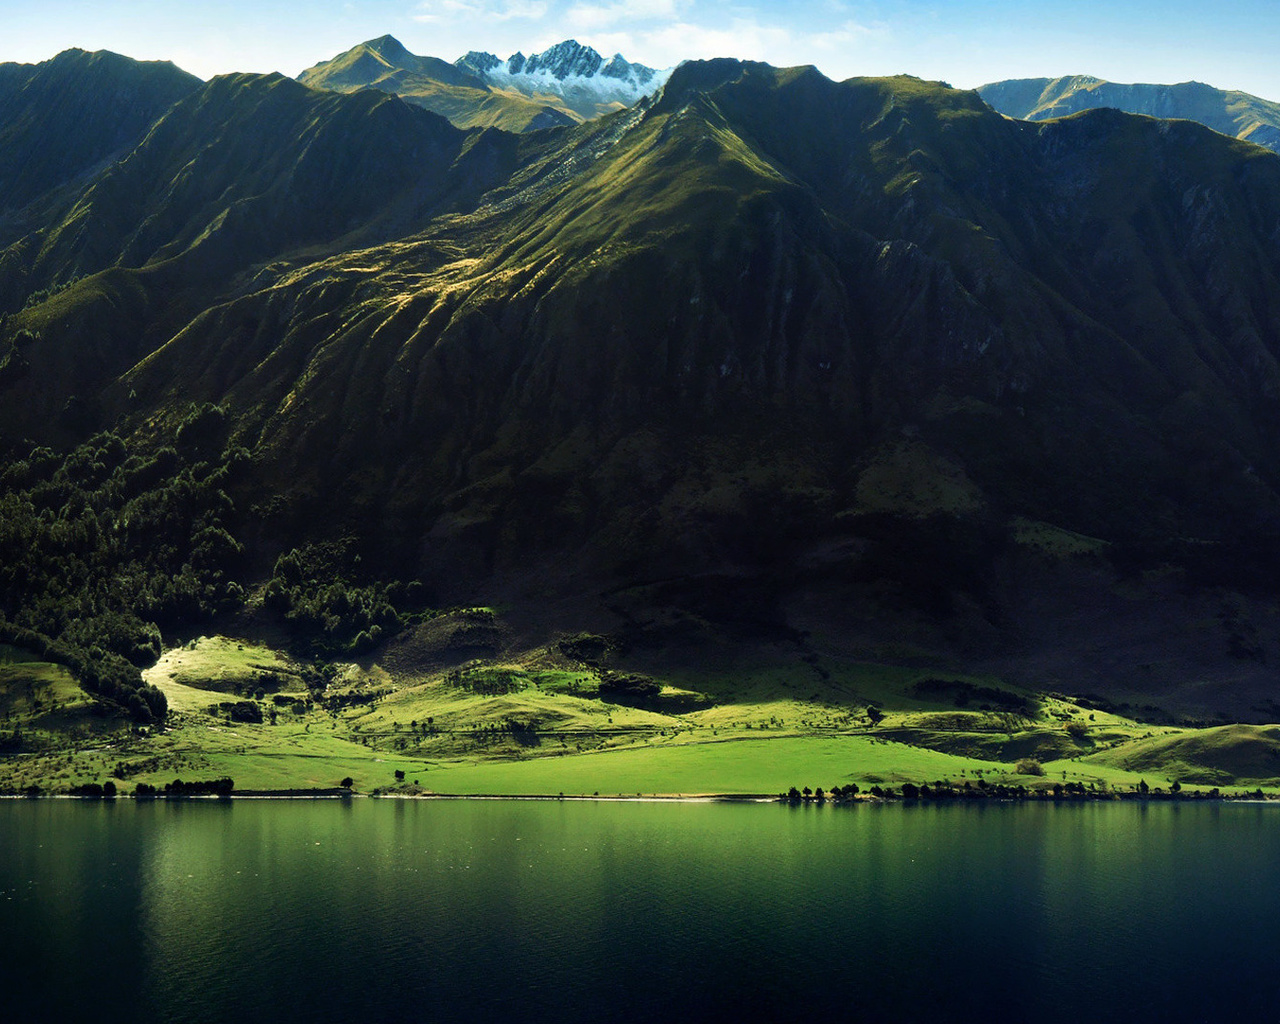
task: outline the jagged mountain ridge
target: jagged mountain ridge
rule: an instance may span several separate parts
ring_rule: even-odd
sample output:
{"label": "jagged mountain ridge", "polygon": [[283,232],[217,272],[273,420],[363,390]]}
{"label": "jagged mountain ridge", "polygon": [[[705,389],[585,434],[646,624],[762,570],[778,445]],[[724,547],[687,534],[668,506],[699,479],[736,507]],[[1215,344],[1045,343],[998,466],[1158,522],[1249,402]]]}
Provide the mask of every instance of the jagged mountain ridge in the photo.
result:
{"label": "jagged mountain ridge", "polygon": [[[1191,537],[1199,553],[1247,535],[1257,552],[1277,533],[1277,427],[1280,161],[1187,122],[1157,122],[1104,110],[1038,125],[1006,121],[974,95],[909,78],[831,82],[815,71],[724,61],[682,65],[654,102],[556,133],[461,132],[389,96],[318,94],[283,80],[250,75],[212,82],[166,118],[167,128],[89,188],[60,260],[100,272],[24,311],[11,304],[6,337],[25,329],[23,402],[4,402],[3,433],[56,443],[107,423],[156,438],[192,401],[223,401],[257,468],[252,501],[277,510],[259,526],[275,546],[327,531],[353,531],[454,598],[550,558],[564,577],[630,583],[728,572],[762,574],[775,585],[805,577],[949,591],[986,576],[1007,523],[1020,516],[1119,544],[1167,544]],[[374,145],[367,120],[403,136],[406,125],[439,140],[448,174],[423,179],[423,154]],[[315,126],[287,153],[261,145],[262,105],[280,105],[275,126]],[[376,171],[339,212],[321,200],[359,159]],[[196,186],[165,191],[177,168],[218,138]],[[270,218],[291,183],[311,181],[288,220]],[[202,265],[210,237],[199,225],[216,225],[218,274],[176,272]],[[167,195],[162,205],[99,202],[113,188],[128,196]],[[97,410],[77,421],[61,414],[72,394]],[[421,197],[393,217],[382,195],[415,193]],[[5,258],[55,249],[34,237]],[[231,205],[254,216],[212,215],[225,192]],[[331,177],[298,174],[309,157]]]}
{"label": "jagged mountain ridge", "polygon": [[627,62],[620,54],[606,60],[593,49],[570,39],[529,58],[518,52],[504,61],[492,54],[472,51],[451,64],[437,58],[416,56],[389,35],[357,46],[302,73],[298,79],[311,87],[349,91],[367,86],[396,94],[447,117],[461,127],[490,126],[526,131],[577,123],[632,104],[658,90],[668,73]]}
{"label": "jagged mountain ridge", "polygon": [[606,60],[595,50],[574,40],[565,40],[546,50],[526,57],[518,51],[503,62],[491,53],[471,51],[456,62],[457,66],[467,68],[491,82],[511,86],[529,95],[552,91],[569,100],[576,96],[589,97],[590,110],[616,103],[629,106],[659,89],[671,71],[658,71],[641,64],[628,62],[620,53]]}
{"label": "jagged mountain ridge", "polygon": [[1199,82],[1188,82],[1172,85],[1114,83],[1089,76],[1066,76],[1057,78],[1010,80],[988,84],[979,88],[980,95],[997,110],[1012,117],[1038,121],[1100,107],[1109,107],[1127,112],[1162,118],[1177,118],[1197,121],[1221,133],[1258,144],[1274,151],[1280,151],[1280,104],[1238,91],[1221,90]]}

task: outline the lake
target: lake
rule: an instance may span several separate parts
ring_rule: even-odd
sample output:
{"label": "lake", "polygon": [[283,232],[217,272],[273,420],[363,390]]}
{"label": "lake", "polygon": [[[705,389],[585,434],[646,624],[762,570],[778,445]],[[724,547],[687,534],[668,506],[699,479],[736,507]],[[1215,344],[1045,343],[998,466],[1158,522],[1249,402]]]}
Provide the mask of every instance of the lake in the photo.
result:
{"label": "lake", "polygon": [[1273,1017],[1280,994],[1280,807],[1248,804],[916,805],[818,806],[536,801],[207,801],[149,803],[4,800],[0,802],[0,975],[5,1020],[239,1022],[876,1020],[881,1021],[1215,1021]]}

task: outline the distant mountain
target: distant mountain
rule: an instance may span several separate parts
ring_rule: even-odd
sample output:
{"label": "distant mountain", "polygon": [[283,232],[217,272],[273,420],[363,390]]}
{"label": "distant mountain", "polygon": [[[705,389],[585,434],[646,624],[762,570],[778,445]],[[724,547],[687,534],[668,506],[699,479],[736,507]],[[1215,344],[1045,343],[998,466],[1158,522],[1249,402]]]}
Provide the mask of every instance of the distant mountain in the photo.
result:
{"label": "distant mountain", "polygon": [[41,64],[0,64],[0,219],[44,193],[75,180],[125,155],[140,140],[153,122],[173,104],[199,87],[202,81],[167,62],[140,62],[112,53],[70,49]]}
{"label": "distant mountain", "polygon": [[420,76],[445,85],[484,89],[486,84],[482,78],[436,57],[422,57],[412,54],[394,37],[386,35],[360,44],[330,60],[316,65],[299,75],[299,80],[310,86],[346,91],[369,86],[389,75]]}
{"label": "distant mountain", "polygon": [[530,58],[518,53],[504,61],[491,54],[472,51],[452,65],[436,58],[415,56],[389,35],[359,45],[302,73],[298,80],[311,87],[345,91],[371,87],[394,94],[447,117],[461,128],[491,126],[517,131],[574,124],[632,104],[659,89],[667,74],[627,61],[618,54],[607,61],[591,48],[569,40]]}
{"label": "distant mountain", "polygon": [[1000,112],[1019,119],[1039,121],[1101,107],[1162,118],[1177,118],[1197,121],[1221,133],[1280,151],[1280,104],[1241,92],[1221,90],[1196,81],[1173,85],[1119,84],[1087,76],[1067,76],[1054,79],[1029,79],[1001,81],[980,87],[978,91],[984,100]]}

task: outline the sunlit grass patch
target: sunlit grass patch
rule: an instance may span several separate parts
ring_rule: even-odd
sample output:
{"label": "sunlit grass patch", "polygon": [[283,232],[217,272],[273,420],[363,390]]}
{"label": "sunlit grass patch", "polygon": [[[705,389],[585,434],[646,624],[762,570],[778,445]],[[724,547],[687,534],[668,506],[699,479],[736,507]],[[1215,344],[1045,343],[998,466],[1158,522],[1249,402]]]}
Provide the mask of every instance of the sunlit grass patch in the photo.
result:
{"label": "sunlit grass patch", "polygon": [[220,636],[197,638],[186,644],[166,650],[157,663],[143,673],[145,681],[168,692],[170,685],[219,693],[269,691],[302,689],[302,684],[297,665],[285,655],[266,646]]}

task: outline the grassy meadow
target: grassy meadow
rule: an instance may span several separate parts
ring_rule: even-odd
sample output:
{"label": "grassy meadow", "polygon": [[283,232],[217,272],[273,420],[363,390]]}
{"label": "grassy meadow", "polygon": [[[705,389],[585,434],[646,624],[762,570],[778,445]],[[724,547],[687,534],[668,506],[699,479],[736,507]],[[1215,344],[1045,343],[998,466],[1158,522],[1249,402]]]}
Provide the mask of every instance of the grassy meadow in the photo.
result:
{"label": "grassy meadow", "polygon": [[145,678],[164,692],[170,711],[164,727],[142,727],[83,692],[66,670],[6,648],[0,663],[0,786],[10,792],[65,792],[83,784],[113,782],[121,794],[148,785],[231,777],[238,792],[331,789],[350,778],[355,793],[631,797],[779,794],[791,788],[857,785],[863,792],[945,780],[956,786],[1078,784],[1089,790],[1132,791],[1144,782],[1152,789],[1280,788],[1280,727],[1229,725],[1201,728],[1148,724],[1061,694],[1033,693],[988,678],[837,659],[750,658],[668,673],[599,654],[598,637],[570,637],[528,650],[459,661],[394,642],[361,662],[332,665],[321,671],[261,642],[209,635],[167,649]]}

